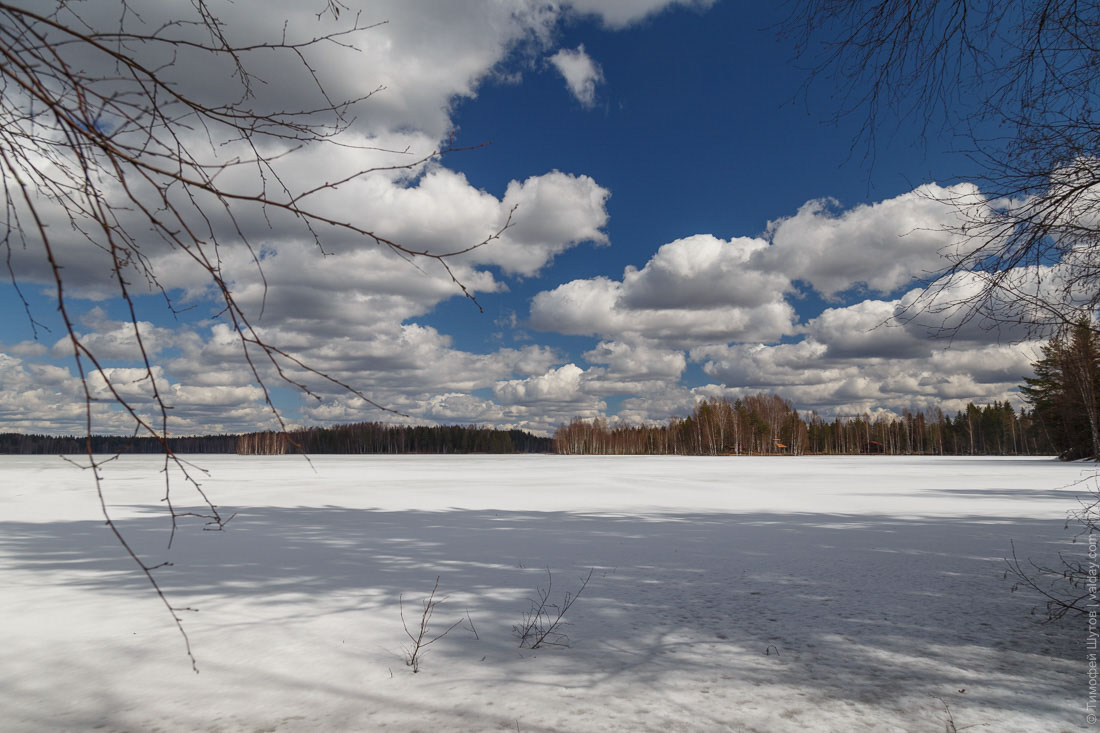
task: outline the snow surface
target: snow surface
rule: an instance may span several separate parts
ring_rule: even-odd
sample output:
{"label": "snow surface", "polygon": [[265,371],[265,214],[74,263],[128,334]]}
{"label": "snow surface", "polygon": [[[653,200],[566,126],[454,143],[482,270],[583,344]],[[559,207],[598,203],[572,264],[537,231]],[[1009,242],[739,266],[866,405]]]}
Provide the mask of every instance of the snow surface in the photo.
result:
{"label": "snow surface", "polygon": [[[210,471],[202,486],[221,507],[238,513],[225,532],[203,532],[201,521],[185,521],[169,552],[160,460],[129,456],[107,467],[105,488],[122,531],[151,562],[172,561],[157,574],[174,603],[200,609],[183,615],[201,672],[194,675],[169,616],[102,523],[89,475],[54,457],[0,457],[0,730],[57,730],[742,731],[936,731],[959,729],[1036,732],[1085,729],[1088,688],[1084,625],[1080,619],[1042,625],[1038,597],[1012,591],[1003,563],[1014,542],[1020,556],[1056,563],[1058,551],[1083,556],[1064,518],[1093,487],[1090,466],[1039,459],[838,457],[750,458],[490,456],[313,457],[196,456],[194,462]],[[512,632],[550,567],[555,600],[594,567],[590,584],[567,616],[569,648],[520,649]],[[418,675],[404,664],[399,597],[411,617],[438,577],[442,596],[432,629],[463,622],[426,652]],[[175,502],[185,502],[186,487],[174,482]]]}

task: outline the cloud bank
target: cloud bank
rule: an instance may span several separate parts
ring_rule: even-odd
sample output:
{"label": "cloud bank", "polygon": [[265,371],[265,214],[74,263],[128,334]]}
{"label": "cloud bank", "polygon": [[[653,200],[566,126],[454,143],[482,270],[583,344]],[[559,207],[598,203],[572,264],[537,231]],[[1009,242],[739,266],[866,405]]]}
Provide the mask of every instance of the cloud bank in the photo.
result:
{"label": "cloud bank", "polygon": [[[835,201],[815,198],[759,233],[686,233],[620,271],[551,280],[557,260],[590,247],[634,248],[609,236],[611,190],[583,170],[543,169],[509,181],[493,195],[432,154],[450,139],[454,106],[504,74],[533,72],[514,57],[547,58],[582,107],[593,107],[606,79],[584,47],[556,48],[557,31],[566,23],[595,18],[606,30],[624,29],[679,4],[705,10],[709,2],[630,1],[411,3],[395,1],[372,3],[364,22],[388,21],[362,33],[356,51],[335,45],[308,59],[340,98],[373,94],[343,139],[352,147],[319,146],[288,155],[283,174],[301,190],[344,180],[318,200],[319,212],[338,220],[353,215],[380,235],[421,253],[455,252],[492,240],[449,261],[450,273],[429,259],[409,261],[367,239],[325,230],[321,247],[300,221],[261,209],[240,208],[235,224],[213,214],[208,226],[219,235],[218,266],[259,334],[293,357],[361,391],[360,398],[282,359],[285,375],[308,386],[317,397],[289,410],[292,423],[304,424],[377,419],[491,424],[547,432],[575,415],[625,421],[662,420],[687,410],[697,398],[774,391],[825,414],[963,406],[966,401],[1010,400],[1037,352],[1025,334],[992,330],[949,309],[933,313],[908,306],[939,290],[975,287],[974,281],[926,282],[961,244],[951,232],[962,209],[986,205],[976,186],[926,184],[899,196],[846,209]],[[144,253],[186,318],[139,315],[137,327],[114,311],[109,259],[53,212],[56,260],[64,269],[67,295],[84,305],[77,329],[104,366],[89,378],[94,395],[104,397],[107,380],[140,406],[148,406],[151,375],[171,406],[171,428],[178,433],[253,430],[273,425],[247,359],[270,385],[281,384],[273,365],[243,345],[218,313],[206,272],[178,250],[150,240]],[[83,429],[83,395],[66,338],[0,345],[0,431],[77,432]],[[532,287],[528,310],[498,321],[503,343],[485,350],[457,347],[454,336],[424,322],[430,314],[466,304],[455,278],[477,297]],[[289,28],[311,36],[334,27],[297,3],[281,0],[258,12],[251,2],[228,4],[224,19],[245,41]],[[39,251],[12,249],[13,267],[25,286],[49,288],[51,267]],[[226,77],[216,60],[202,58],[180,82],[216,98]],[[317,101],[311,84],[278,85],[281,106],[308,108]],[[129,421],[106,402],[93,405],[96,430],[125,431]],[[135,333],[140,333],[155,367],[150,375],[136,367]],[[164,3],[134,4],[149,25],[167,17]],[[256,183],[251,172],[230,170],[226,181],[245,189]],[[950,348],[933,336],[943,324],[959,326]],[[573,352],[558,344],[549,335],[582,340]],[[811,314],[804,304],[812,297],[826,304]],[[264,75],[293,74],[275,63]],[[380,413],[368,400],[405,414]]]}

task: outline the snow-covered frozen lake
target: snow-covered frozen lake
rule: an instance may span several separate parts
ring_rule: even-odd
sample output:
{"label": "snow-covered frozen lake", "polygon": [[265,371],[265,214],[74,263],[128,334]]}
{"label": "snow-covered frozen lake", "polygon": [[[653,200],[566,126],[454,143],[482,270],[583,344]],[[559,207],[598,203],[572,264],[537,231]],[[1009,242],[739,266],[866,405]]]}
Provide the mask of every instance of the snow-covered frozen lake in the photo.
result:
{"label": "snow-covered frozen lake", "polygon": [[[224,532],[203,532],[201,521],[185,521],[168,552],[169,520],[164,514],[162,460],[131,456],[108,465],[104,486],[119,527],[150,562],[172,561],[157,574],[174,604],[199,609],[183,614],[201,673],[193,674],[172,620],[104,525],[89,476],[57,458],[3,456],[0,463],[0,730],[69,730],[648,731],[943,731],[950,728],[1025,732],[1087,729],[1088,668],[1082,620],[1041,625],[1041,599],[1012,589],[1003,563],[1014,542],[1019,555],[1055,564],[1059,551],[1082,556],[1087,546],[1065,528],[1066,513],[1092,488],[1091,467],[1045,459],[838,457],[771,458],[488,456],[313,457],[195,456],[193,462],[211,471],[202,486],[219,506],[238,515]],[[589,586],[567,615],[569,648],[520,649],[513,632],[550,567],[556,601],[594,567]],[[417,675],[404,664],[399,596],[409,618],[438,578],[441,596],[432,629],[462,623],[427,650]],[[175,502],[196,503],[177,480]]]}

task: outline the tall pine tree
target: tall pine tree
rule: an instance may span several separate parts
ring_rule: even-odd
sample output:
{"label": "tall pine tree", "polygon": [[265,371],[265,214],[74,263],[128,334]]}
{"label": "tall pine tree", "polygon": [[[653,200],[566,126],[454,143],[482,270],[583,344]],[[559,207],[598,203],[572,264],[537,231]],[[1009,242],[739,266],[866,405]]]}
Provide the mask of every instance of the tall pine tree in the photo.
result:
{"label": "tall pine tree", "polygon": [[1095,324],[1087,320],[1082,320],[1055,336],[1042,349],[1042,356],[1033,366],[1036,377],[1024,380],[1028,383],[1021,391],[1034,410],[1035,416],[1052,444],[1066,460],[1088,457],[1100,458],[1100,348]]}

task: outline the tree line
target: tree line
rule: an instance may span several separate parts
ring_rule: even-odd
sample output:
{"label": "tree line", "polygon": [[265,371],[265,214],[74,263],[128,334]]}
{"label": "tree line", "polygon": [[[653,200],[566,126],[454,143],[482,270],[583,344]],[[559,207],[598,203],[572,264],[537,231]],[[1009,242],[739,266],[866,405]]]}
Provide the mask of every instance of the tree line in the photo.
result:
{"label": "tree line", "polygon": [[210,454],[235,453],[238,436],[230,434],[181,437],[170,437],[163,442],[157,438],[147,437],[104,435],[76,436],[55,436],[40,434],[0,433],[0,454],[31,455],[69,455],[90,453],[105,455],[120,453],[147,454],[163,454],[166,447],[174,453],[205,453]]}
{"label": "tree line", "polygon": [[981,408],[971,403],[952,417],[937,409],[929,412],[905,411],[899,417],[891,414],[840,416],[828,421],[813,412],[803,417],[789,401],[777,395],[760,393],[736,400],[718,399],[700,401],[688,417],[671,419],[666,425],[610,425],[604,420],[574,420],[556,430],[553,439],[555,453],[578,455],[782,455],[821,454],[954,455],[1047,455],[1058,452],[1033,412],[1015,410],[1009,402],[996,402]]}
{"label": "tree line", "polygon": [[1057,455],[1065,460],[1100,459],[1100,326],[1087,316],[1059,329],[1041,349],[1041,357],[1032,364],[1035,376],[1026,380],[1020,394],[1031,409],[1016,410],[1007,400],[979,407],[972,403],[952,416],[939,409],[892,414],[839,416],[827,421],[812,411],[804,418],[789,401],[777,395],[761,393],[733,401],[727,399],[705,400],[696,405],[690,417],[671,419],[666,425],[610,425],[604,420],[575,420],[558,428],[553,438],[554,452],[566,454],[776,455],[823,454],[962,455]]}
{"label": "tree line", "polygon": [[[825,420],[812,411],[805,418],[787,400],[773,394],[756,394],[740,400],[708,400],[697,404],[690,416],[654,426],[611,426],[604,420],[575,420],[558,428],[551,439],[520,430],[501,430],[480,426],[398,426],[369,422],[279,432],[275,431],[168,438],[168,448],[177,453],[260,455],[304,454],[508,454],[525,453],[663,455],[929,454],[934,455],[1028,455],[1061,453],[1049,436],[1062,437],[1074,423],[1023,411],[1017,413],[1008,401],[979,408],[972,404],[952,417],[938,410],[931,413],[905,412],[899,417],[861,415]],[[86,453],[89,443],[87,437],[0,433],[0,454],[46,455]],[[164,452],[161,441],[148,437],[93,435],[90,440],[93,454],[153,454]]]}
{"label": "tree line", "polygon": [[[523,453],[546,453],[552,450],[552,439],[520,430],[501,430],[480,426],[397,426],[366,422],[330,427],[314,427],[281,433],[276,431],[167,438],[167,448],[175,453],[193,453],[255,455],[308,454],[487,453],[500,454]],[[130,453],[137,454],[164,453],[165,443],[150,437],[95,435],[87,437],[10,433],[0,433],[0,454],[47,455],[89,453],[100,454]]]}
{"label": "tree line", "polygon": [[397,426],[374,422],[363,422],[329,427],[314,427],[282,433],[273,431],[244,434],[237,437],[235,452],[242,455],[304,454],[454,454],[477,453],[502,454],[551,452],[553,440],[517,429],[503,430],[480,426]]}

